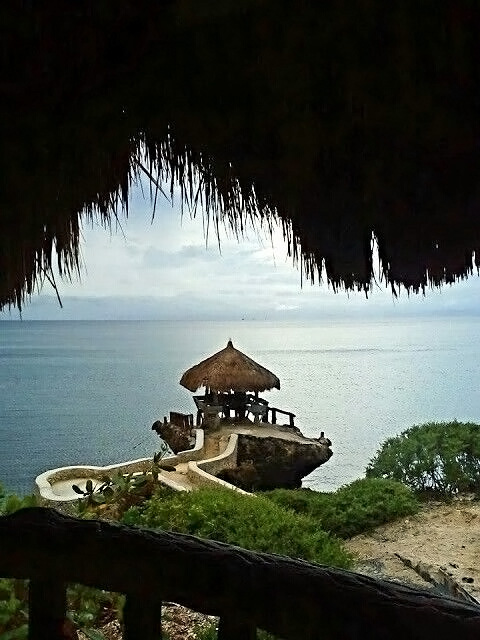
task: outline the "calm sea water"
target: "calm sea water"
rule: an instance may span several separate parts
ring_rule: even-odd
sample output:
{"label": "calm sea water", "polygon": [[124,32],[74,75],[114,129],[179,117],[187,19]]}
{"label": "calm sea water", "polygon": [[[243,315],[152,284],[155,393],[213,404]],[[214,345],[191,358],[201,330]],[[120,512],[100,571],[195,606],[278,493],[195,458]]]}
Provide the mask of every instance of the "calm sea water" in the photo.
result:
{"label": "calm sea water", "polygon": [[470,318],[444,318],[438,319],[338,322],[319,324],[273,324],[266,322],[0,322],[0,482],[10,490],[31,492],[35,475],[49,468],[72,464],[107,464],[152,454],[157,442],[150,425],[171,410],[195,412],[191,394],[177,384],[184,370],[226,345],[228,338],[240,349],[280,376],[282,389],[264,394],[273,405],[293,411],[305,435],[316,436],[322,431],[333,441],[333,458],[306,478],[303,485],[329,491],[362,475],[367,463],[383,440],[414,424],[432,420],[470,420],[480,422],[480,320]]}

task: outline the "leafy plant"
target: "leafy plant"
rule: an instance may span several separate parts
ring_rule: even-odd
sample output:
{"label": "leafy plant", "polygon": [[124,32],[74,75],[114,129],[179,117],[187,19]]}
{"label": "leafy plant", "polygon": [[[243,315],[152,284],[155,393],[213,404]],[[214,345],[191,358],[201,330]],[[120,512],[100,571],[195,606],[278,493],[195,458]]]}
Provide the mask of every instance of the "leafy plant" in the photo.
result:
{"label": "leafy plant", "polygon": [[386,440],[368,466],[366,472],[367,477],[388,478],[401,482],[420,494],[442,497],[451,497],[457,494],[471,492],[480,494],[480,424],[454,422],[448,423],[428,423],[411,427],[397,436]]}
{"label": "leafy plant", "polygon": [[111,477],[106,475],[102,476],[100,483],[95,485],[91,479],[87,480],[85,489],[81,489],[78,485],[72,485],[72,489],[84,498],[77,504],[78,515],[88,515],[92,513],[98,515],[99,510],[105,512],[109,508],[107,514],[114,518],[119,518],[130,507],[143,501],[151,496],[158,483],[158,476],[163,469],[171,470],[175,469],[162,461],[169,451],[168,445],[164,445],[167,447],[154,454],[150,468],[142,473],[117,473]]}
{"label": "leafy plant", "polygon": [[323,529],[341,538],[347,538],[372,529],[386,522],[415,513],[418,509],[418,504],[412,492],[405,486],[395,481],[375,478],[357,480],[339,489],[333,493],[322,493],[304,489],[296,490],[286,490],[278,489],[264,494],[270,499],[277,503],[298,513],[308,515]]}
{"label": "leafy plant", "polygon": [[79,584],[74,585],[70,585],[67,591],[68,611],[68,617],[74,623],[75,627],[80,629],[92,640],[102,640],[104,636],[97,628],[121,616],[125,599],[123,595],[92,588]]}
{"label": "leafy plant", "polygon": [[142,506],[130,509],[123,516],[124,523],[156,528],[162,528],[238,545],[248,549],[281,554],[335,566],[346,567],[350,566],[351,558],[337,539],[321,530],[312,518],[294,513],[261,496],[257,497],[242,495],[227,489],[215,488],[206,488],[191,492],[173,492],[169,490],[159,489],[152,498]]}
{"label": "leafy plant", "polygon": [[21,497],[19,497],[13,494],[11,495],[6,494],[1,484],[0,485],[0,515],[7,515],[15,512],[22,508],[37,506],[38,502],[36,496],[32,495]]}
{"label": "leafy plant", "polygon": [[94,485],[92,480],[88,479],[85,486],[85,489],[81,489],[78,485],[74,484],[72,486],[73,491],[78,494],[84,496],[85,500],[81,503],[85,507],[92,506],[105,503],[109,498],[113,497],[113,491],[111,487],[112,483],[112,479],[106,476],[99,485]]}
{"label": "leafy plant", "polygon": [[23,640],[27,638],[28,632],[28,618],[25,593],[25,582],[20,580],[4,579],[0,579],[0,640]]}

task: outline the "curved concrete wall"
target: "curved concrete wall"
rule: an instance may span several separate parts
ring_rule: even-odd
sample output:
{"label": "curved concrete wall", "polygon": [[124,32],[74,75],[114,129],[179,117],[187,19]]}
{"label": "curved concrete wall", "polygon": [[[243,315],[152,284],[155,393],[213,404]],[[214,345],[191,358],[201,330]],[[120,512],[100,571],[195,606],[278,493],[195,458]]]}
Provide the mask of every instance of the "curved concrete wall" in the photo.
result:
{"label": "curved concrete wall", "polygon": [[253,495],[225,481],[215,477],[215,474],[226,468],[233,468],[237,466],[238,435],[235,433],[231,433],[228,443],[223,453],[212,458],[196,462],[192,461],[188,463],[188,470],[187,475],[190,481],[196,486],[222,486],[242,494]]}
{"label": "curved concrete wall", "polygon": [[[81,465],[77,466],[69,466],[46,471],[35,478],[35,491],[42,498],[49,501],[64,502],[70,501],[82,497],[62,496],[52,491],[52,484],[60,482],[74,481],[80,479],[90,479],[100,482],[103,476],[118,473],[141,473],[149,470],[152,464],[152,457],[139,459],[102,467]],[[203,456],[204,442],[204,433],[202,429],[196,429],[195,444],[192,449],[180,452],[174,456],[167,456],[162,460],[174,466],[180,463],[199,459]],[[163,474],[159,474],[159,481],[173,489],[180,491],[187,490],[183,486]]]}

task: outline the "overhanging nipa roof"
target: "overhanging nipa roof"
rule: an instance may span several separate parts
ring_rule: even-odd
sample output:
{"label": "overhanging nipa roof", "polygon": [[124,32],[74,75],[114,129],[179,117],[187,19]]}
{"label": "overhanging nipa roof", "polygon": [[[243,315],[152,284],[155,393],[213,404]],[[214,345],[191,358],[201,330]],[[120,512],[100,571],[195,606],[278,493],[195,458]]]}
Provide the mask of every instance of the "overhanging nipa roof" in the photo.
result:
{"label": "overhanging nipa roof", "polygon": [[0,305],[21,305],[39,280],[49,277],[53,261],[68,275],[78,265],[80,218],[97,218],[108,225],[118,205],[127,205],[131,184],[143,173],[180,184],[183,204],[193,206],[201,199],[209,215],[240,230],[247,219],[279,219],[293,255],[302,259],[302,269],[312,280],[323,276],[334,286],[369,289],[373,278],[372,235],[377,238],[382,276],[394,288],[400,284],[415,291],[468,276],[472,271],[472,255],[480,262],[480,2],[431,0],[396,2],[353,0],[347,3],[270,0],[223,0],[217,3],[194,0],[100,0],[32,2],[4,0],[0,4],[1,43],[0,58],[2,109],[0,132]]}

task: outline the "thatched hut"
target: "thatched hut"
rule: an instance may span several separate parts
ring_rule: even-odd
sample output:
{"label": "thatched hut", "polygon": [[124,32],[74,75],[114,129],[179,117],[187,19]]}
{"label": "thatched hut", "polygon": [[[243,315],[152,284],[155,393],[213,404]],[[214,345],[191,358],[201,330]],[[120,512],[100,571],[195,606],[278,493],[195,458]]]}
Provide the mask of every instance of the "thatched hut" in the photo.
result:
{"label": "thatched hut", "polygon": [[230,339],[226,347],[213,355],[187,370],[183,375],[180,381],[181,385],[193,392],[197,391],[200,387],[205,387],[214,392],[260,392],[275,388],[280,390],[280,382],[277,376],[234,347]]}
{"label": "thatched hut", "polygon": [[382,275],[394,290],[400,284],[415,291],[468,276],[472,271],[472,255],[480,265],[480,137],[480,4],[466,0],[389,3],[354,0],[348,3],[269,0],[228,0],[200,3],[195,0],[100,0],[32,2],[5,0],[0,4],[1,43],[0,196],[0,306],[21,305],[40,279],[50,278],[54,261],[67,275],[78,266],[80,218],[97,218],[107,226],[120,205],[127,206],[130,185],[142,174],[150,177],[154,201],[160,180],[180,184],[182,203],[193,208],[201,201],[209,215],[241,231],[246,220],[279,218],[293,254],[311,279],[323,277],[334,286],[369,289],[372,281],[372,237],[378,244]]}
{"label": "thatched hut", "polygon": [[[244,419],[249,412],[254,416],[255,423],[261,418],[265,423],[268,419],[268,402],[258,396],[259,392],[275,388],[280,389],[280,382],[277,376],[234,347],[230,339],[226,347],[186,371],[180,380],[180,384],[189,390],[194,392],[205,386],[205,396],[193,396],[198,410],[197,417],[197,423],[208,423],[213,417],[213,423],[216,424],[218,414],[222,414],[224,418],[230,418],[231,411],[235,412],[236,419]],[[276,422],[276,412],[284,413],[290,416],[292,427],[294,414],[278,409],[273,409],[273,421]],[[248,392],[254,392],[254,396],[248,395]]]}

